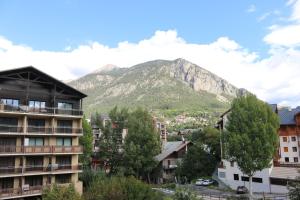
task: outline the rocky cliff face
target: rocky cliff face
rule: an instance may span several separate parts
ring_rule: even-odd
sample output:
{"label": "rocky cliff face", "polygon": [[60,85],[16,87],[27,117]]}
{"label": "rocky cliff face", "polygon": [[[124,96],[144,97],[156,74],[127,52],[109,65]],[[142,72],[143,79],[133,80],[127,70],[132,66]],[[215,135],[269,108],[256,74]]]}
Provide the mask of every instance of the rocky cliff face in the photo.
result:
{"label": "rocky cliff face", "polygon": [[87,113],[94,111],[106,112],[116,105],[130,107],[142,106],[152,110],[179,110],[183,111],[192,110],[198,110],[221,111],[228,108],[232,99],[241,93],[239,89],[229,83],[225,80],[206,70],[184,59],[177,59],[172,61],[164,60],[157,60],[144,63],[128,68],[120,68],[110,65],[103,70],[96,71],[70,83],[74,87],[87,94],[88,98],[84,102],[84,107]]}
{"label": "rocky cliff face", "polygon": [[229,83],[225,80],[206,70],[194,64],[183,59],[177,59],[171,63],[170,68],[170,76],[189,84],[194,90],[198,92],[201,91],[207,91],[207,92],[219,95],[225,94],[230,96],[234,96],[234,97],[239,94],[239,89]]}

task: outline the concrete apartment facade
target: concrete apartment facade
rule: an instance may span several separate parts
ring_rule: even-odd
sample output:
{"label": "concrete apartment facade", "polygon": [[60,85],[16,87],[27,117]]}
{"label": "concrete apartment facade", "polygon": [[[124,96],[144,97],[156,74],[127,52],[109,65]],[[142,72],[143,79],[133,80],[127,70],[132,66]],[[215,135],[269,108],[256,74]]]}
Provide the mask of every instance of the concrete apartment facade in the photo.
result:
{"label": "concrete apartment facade", "polygon": [[33,67],[24,67],[0,72],[0,199],[12,199],[29,197],[33,198],[41,195],[43,189],[55,183],[59,185],[66,185],[73,183],[78,192],[82,194],[82,184],[78,179],[78,173],[82,172],[81,166],[78,162],[79,155],[84,151],[79,144],[79,137],[83,135],[82,126],[82,100],[86,95],[42,72]]}
{"label": "concrete apartment facade", "polygon": [[[287,185],[292,181],[295,181],[300,175],[299,150],[300,146],[300,107],[293,109],[282,108],[278,110],[277,105],[274,104],[270,105],[273,111],[279,116],[280,122],[280,127],[278,131],[279,142],[278,153],[276,154],[271,162],[271,167],[258,172],[254,175],[253,182],[253,192],[279,193],[288,193]],[[236,163],[223,159],[218,168],[218,176],[220,180],[227,184],[230,188],[235,189],[239,186],[245,186],[249,189],[249,181],[247,176],[242,173]],[[228,111],[222,115],[219,124],[220,131],[225,130],[226,125],[230,111]]]}

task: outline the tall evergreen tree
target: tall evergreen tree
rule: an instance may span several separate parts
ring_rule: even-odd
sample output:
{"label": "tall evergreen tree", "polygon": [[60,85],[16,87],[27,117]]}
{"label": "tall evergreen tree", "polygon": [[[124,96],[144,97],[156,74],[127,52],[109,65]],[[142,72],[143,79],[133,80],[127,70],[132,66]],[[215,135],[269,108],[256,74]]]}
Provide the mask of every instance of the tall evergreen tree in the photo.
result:
{"label": "tall evergreen tree", "polygon": [[110,118],[110,120],[103,129],[103,133],[100,138],[99,148],[100,150],[98,155],[101,160],[107,165],[109,166],[110,170],[110,174],[115,174],[119,172],[123,165],[123,145],[122,136],[123,128],[124,130],[127,126],[128,116],[129,115],[128,110],[127,108],[123,108],[120,110],[116,107],[111,110],[109,114]]}
{"label": "tall evergreen tree", "polygon": [[149,174],[157,166],[157,162],[154,158],[160,151],[161,146],[160,144],[159,135],[156,130],[153,123],[153,119],[149,112],[140,108],[138,108],[129,115],[128,122],[128,134],[125,140],[125,146],[124,144],[125,152],[125,156],[124,161],[127,169],[127,173],[135,176],[138,178],[142,178],[150,180]]}
{"label": "tall evergreen tree", "polygon": [[249,95],[237,98],[233,101],[231,111],[228,117],[228,123],[226,127],[225,139],[226,151],[229,160],[236,161],[241,171],[249,177],[249,182],[250,198],[252,195],[252,178],[255,173],[264,169],[270,166],[273,157],[277,149],[278,143],[278,138],[277,131],[279,127],[279,123],[278,116],[271,110],[270,106],[258,99],[253,95]]}

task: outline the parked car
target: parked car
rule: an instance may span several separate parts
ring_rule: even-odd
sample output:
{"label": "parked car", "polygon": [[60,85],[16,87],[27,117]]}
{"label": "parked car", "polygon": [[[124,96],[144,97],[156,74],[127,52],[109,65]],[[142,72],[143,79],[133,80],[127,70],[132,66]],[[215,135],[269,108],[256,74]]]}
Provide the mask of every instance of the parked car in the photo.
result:
{"label": "parked car", "polygon": [[215,183],[215,180],[211,179],[208,179],[203,181],[203,186],[207,186],[212,185]]}
{"label": "parked car", "polygon": [[197,179],[197,181],[195,183],[196,186],[202,186],[204,181],[204,179]]}
{"label": "parked car", "polygon": [[236,192],[238,194],[247,194],[249,192],[247,188],[244,186],[238,186]]}

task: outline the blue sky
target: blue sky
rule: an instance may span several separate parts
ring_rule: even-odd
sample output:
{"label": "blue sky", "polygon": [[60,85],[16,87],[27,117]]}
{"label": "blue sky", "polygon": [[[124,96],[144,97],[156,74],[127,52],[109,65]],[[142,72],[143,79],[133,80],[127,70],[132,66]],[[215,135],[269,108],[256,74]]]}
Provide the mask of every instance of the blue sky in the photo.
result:
{"label": "blue sky", "polygon": [[169,59],[184,58],[218,75],[238,87],[245,88],[254,93],[260,98],[271,103],[295,106],[300,105],[299,79],[300,75],[300,0],[229,0],[225,1],[215,0],[159,0],[144,1],[138,0],[112,0],[108,1],[60,0],[45,1],[33,0],[0,0],[0,70],[28,65],[32,65],[61,80],[75,79],[100,68],[107,64],[112,64],[122,67],[129,67],[142,62],[157,59]]}
{"label": "blue sky", "polygon": [[[229,0],[225,1],[215,0],[206,1],[194,0],[183,1],[179,0],[153,0],[149,1],[133,0],[124,1],[118,0],[101,1],[65,0],[43,1],[33,0],[29,1],[15,0],[2,0],[0,3],[0,34],[5,37],[17,43],[26,44],[37,50],[62,50],[67,46],[74,46],[92,41],[96,41],[114,48],[121,41],[125,41],[136,42],[150,36],[157,30],[164,30],[175,29],[182,38],[191,43],[209,43],[220,37],[225,36],[233,39],[238,42],[242,46],[265,55],[268,47],[262,41],[263,36],[267,33],[267,27],[279,20],[279,16],[287,16],[289,8],[285,5],[287,1],[279,0],[274,1],[248,0],[239,1],[233,0]],[[275,14],[271,14],[263,20],[259,20],[264,14],[275,11],[279,12]],[[250,12],[246,10],[253,8]]]}

